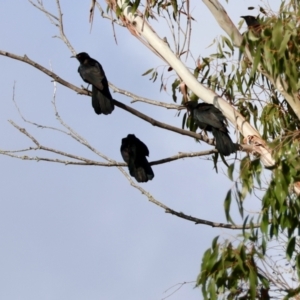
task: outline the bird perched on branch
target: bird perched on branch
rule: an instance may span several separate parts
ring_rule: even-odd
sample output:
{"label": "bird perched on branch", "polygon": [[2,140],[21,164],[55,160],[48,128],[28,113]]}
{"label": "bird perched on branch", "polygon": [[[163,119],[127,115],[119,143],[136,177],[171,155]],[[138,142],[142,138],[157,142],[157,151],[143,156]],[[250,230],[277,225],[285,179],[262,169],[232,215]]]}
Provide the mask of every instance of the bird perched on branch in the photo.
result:
{"label": "bird perched on branch", "polygon": [[195,101],[190,101],[183,104],[188,110],[191,114],[194,121],[199,127],[201,129],[211,132],[215,138],[216,148],[221,155],[227,156],[237,151],[238,149],[238,145],[233,143],[228,133],[228,130],[226,126],[226,121],[225,117],[219,109],[214,106],[210,104],[204,103],[199,103],[199,104]]}
{"label": "bird perched on branch", "polygon": [[253,17],[255,16],[246,15],[248,16],[241,16],[245,21],[250,31],[251,29],[255,34],[259,34],[261,31],[261,25],[259,21],[258,17]]}
{"label": "bird perched on branch", "polygon": [[102,113],[106,115],[111,114],[114,109],[113,99],[110,93],[107,79],[104,71],[100,63],[94,59],[90,57],[87,53],[83,52],[71,57],[77,58],[80,64],[78,71],[83,80],[87,83],[92,84],[92,105],[94,109],[96,114],[100,114]]}
{"label": "bird perched on branch", "polygon": [[135,178],[138,182],[146,182],[154,178],[154,174],[152,168],[147,160],[146,156],[149,156],[149,151],[146,145],[132,134],[128,134],[127,138],[123,138],[120,151],[122,156],[124,160],[128,165],[130,175]]}

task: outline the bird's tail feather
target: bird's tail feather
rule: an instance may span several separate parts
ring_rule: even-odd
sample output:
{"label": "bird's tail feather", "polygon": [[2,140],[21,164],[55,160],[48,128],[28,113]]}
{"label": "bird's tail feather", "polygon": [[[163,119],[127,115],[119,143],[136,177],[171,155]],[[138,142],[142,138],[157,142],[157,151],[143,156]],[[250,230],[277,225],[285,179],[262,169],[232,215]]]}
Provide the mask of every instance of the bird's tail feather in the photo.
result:
{"label": "bird's tail feather", "polygon": [[100,102],[98,98],[98,93],[100,93],[93,85],[92,90],[92,105],[96,114],[98,114],[98,115],[102,113],[100,105]]}
{"label": "bird's tail feather", "polygon": [[92,105],[94,109],[96,114],[100,114],[102,113],[106,115],[112,113],[112,112],[114,109],[114,105],[112,100],[106,97],[103,93],[93,86],[92,91]]}
{"label": "bird's tail feather", "polygon": [[237,151],[238,149],[238,145],[232,142],[232,141],[228,133],[215,128],[212,128],[212,132],[215,138],[216,142],[216,148],[221,155],[227,156]]}
{"label": "bird's tail feather", "polygon": [[139,168],[135,168],[135,176],[134,176],[138,183],[139,182],[147,182],[148,180],[148,178],[144,168],[142,167],[137,167]]}
{"label": "bird's tail feather", "polygon": [[154,177],[154,173],[149,163],[145,157],[143,160],[143,161],[138,164],[138,166],[135,166],[134,171],[134,176],[138,182],[147,182],[148,180],[152,180]]}

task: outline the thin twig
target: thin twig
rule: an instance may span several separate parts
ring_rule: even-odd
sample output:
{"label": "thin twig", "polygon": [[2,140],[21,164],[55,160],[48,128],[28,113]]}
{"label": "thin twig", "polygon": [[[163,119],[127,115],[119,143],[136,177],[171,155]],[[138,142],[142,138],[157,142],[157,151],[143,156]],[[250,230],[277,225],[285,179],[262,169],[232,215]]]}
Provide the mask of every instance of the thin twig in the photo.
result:
{"label": "thin twig", "polygon": [[15,121],[9,120],[9,123],[11,123],[11,125],[18,129],[18,130],[30,139],[31,139],[34,144],[39,148],[40,146],[39,142],[29,133],[28,132],[25,128],[22,128],[15,123],[13,122]]}
{"label": "thin twig", "polygon": [[56,0],[58,12],[59,18],[59,22],[60,38],[61,38],[72,53],[74,55],[76,55],[76,51],[75,50],[72,46],[65,34],[64,32],[63,21],[63,16],[60,5],[60,1],[58,0]]}
{"label": "thin twig", "polygon": [[196,283],[196,281],[188,281],[190,282],[185,282],[176,284],[173,286],[167,289],[164,293],[168,292],[169,290],[174,288],[175,287],[177,288],[167,296],[161,299],[162,300],[164,300],[168,298],[174,294],[183,287],[183,286],[187,284]]}
{"label": "thin twig", "polygon": [[13,90],[13,95],[12,100],[18,112],[18,113],[24,122],[32,125],[38,127],[36,128],[47,129],[57,131],[68,135],[68,132],[65,131],[58,128],[45,125],[43,125],[30,121],[29,120],[25,118],[20,109],[15,100],[15,88],[16,84],[14,81]]}
{"label": "thin twig", "polygon": [[[78,165],[78,164],[87,166],[91,166],[114,167],[120,166],[121,167],[126,167],[128,164],[121,162],[111,163],[101,162],[82,157],[61,151],[57,149],[50,148],[39,144],[39,147],[29,147],[24,149],[16,150],[4,150],[0,149],[0,154],[17,158],[24,160],[33,160],[42,161],[40,160],[55,162],[63,164],[74,165]],[[184,153],[180,153],[173,155],[173,156],[158,160],[149,162],[150,166],[158,165],[166,163],[185,158],[201,157],[218,152],[214,149],[211,150],[198,152]],[[36,151],[38,150],[42,150],[50,152],[81,161],[82,162],[61,160],[40,157],[39,155],[34,157],[26,155],[22,156],[17,155],[18,153],[30,151]],[[21,128],[14,123],[13,126],[21,132],[26,135],[27,131],[21,131]]]}
{"label": "thin twig", "polygon": [[177,109],[181,106],[180,105],[172,104],[161,102],[154,100],[149,99],[144,97],[139,96],[133,93],[126,90],[121,89],[115,86],[114,84],[110,83],[109,82],[110,89],[111,87],[113,91],[131,98],[134,99],[130,102],[132,103],[137,102],[142,102],[153,105],[167,108],[168,109]]}
{"label": "thin twig", "polygon": [[194,132],[181,129],[156,120],[126,105],[116,100],[114,100],[114,104],[119,107],[142,119],[148,122],[154,126],[155,126],[171,131],[184,135],[185,135],[204,141],[209,144],[211,145],[215,144],[213,139],[209,139],[208,137],[204,135],[198,134]]}
{"label": "thin twig", "polygon": [[59,21],[59,19],[55,16],[45,9],[42,3],[43,2],[38,1],[39,6],[35,4],[32,0],[28,0],[33,6],[43,12],[47,15],[56,20]]}
{"label": "thin twig", "polygon": [[115,23],[120,26],[123,27],[127,27],[117,19],[116,19],[111,16],[107,15],[98,2],[96,2],[96,5],[99,10],[101,17],[108,19],[113,23]]}

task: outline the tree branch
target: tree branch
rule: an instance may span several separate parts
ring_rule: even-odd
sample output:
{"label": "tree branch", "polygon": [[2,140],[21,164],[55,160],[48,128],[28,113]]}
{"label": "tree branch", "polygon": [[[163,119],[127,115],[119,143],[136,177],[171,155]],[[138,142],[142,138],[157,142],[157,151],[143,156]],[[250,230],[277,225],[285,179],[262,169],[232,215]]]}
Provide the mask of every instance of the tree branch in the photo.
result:
{"label": "tree branch", "polygon": [[[20,159],[25,160],[45,161],[50,162],[62,163],[66,165],[87,165],[110,166],[108,167],[114,166],[118,168],[125,176],[133,187],[137,189],[149,199],[149,201],[157,205],[165,210],[165,212],[195,223],[196,224],[201,224],[214,227],[233,229],[245,229],[250,228],[250,224],[246,226],[242,225],[236,225],[214,222],[202,219],[196,218],[174,210],[155,199],[151,194],[135,183],[122,167],[127,165],[123,163],[118,163],[113,160],[108,158],[104,155],[95,149],[86,141],[81,138],[73,129],[69,135],[79,142],[87,147],[98,155],[109,161],[109,163],[103,163],[91,160],[86,158],[71,154],[55,149],[43,146],[24,128],[22,128],[12,121],[9,121],[12,125],[31,140],[37,147],[24,149],[17,151],[8,151],[0,150],[1,154]],[[14,153],[19,152],[29,151],[31,150],[42,150],[54,153],[74,159],[79,160],[79,162],[70,161],[40,157],[30,157],[26,155],[20,156]],[[156,161],[151,162],[151,165],[155,165],[175,160],[186,157],[190,157],[201,156],[213,153],[218,151],[214,150],[192,153],[180,153],[171,157]],[[57,111],[56,112],[56,116],[64,126],[70,130],[70,127],[62,121]],[[31,122],[31,124],[40,128],[42,127],[41,125]],[[260,227],[259,223],[251,226],[252,227]],[[64,134],[69,134],[64,131],[59,131]],[[47,128],[53,130],[56,128]]]}
{"label": "tree branch", "polygon": [[41,71],[62,85],[67,87],[75,91],[79,94],[84,95],[89,95],[88,91],[81,89],[74,85],[64,80],[54,73],[41,65],[30,59],[25,55],[24,56],[20,56],[1,50],[0,51],[0,55],[24,62],[32,66]]}
{"label": "tree branch", "polygon": [[[17,150],[0,150],[1,154],[20,159],[25,160],[29,160],[44,161],[53,162],[71,165],[92,165],[112,167],[115,166],[128,166],[124,163],[104,163],[92,160],[51,148],[41,145],[26,129],[22,128],[12,121],[10,120],[11,125],[13,126],[26,136],[33,141],[33,143],[38,147],[30,147],[25,149]],[[62,126],[63,126],[69,130],[67,131],[61,129],[40,124],[27,120],[23,115],[20,109],[15,100],[15,82],[13,88],[13,95],[12,99],[20,116],[24,122],[36,127],[39,128],[51,130],[70,136],[80,143],[84,142],[87,143],[81,136],[66,124],[62,120],[57,110],[55,101],[56,89],[56,82],[54,82],[54,92],[52,104],[53,104],[56,117]],[[212,149],[206,151],[186,153],[180,152],[170,157],[151,162],[150,161],[150,165],[156,165],[177,160],[182,158],[197,157],[217,153],[217,149]],[[33,151],[42,150],[58,154],[66,157],[75,159],[76,160],[80,160],[80,162],[74,161],[70,161],[58,159],[54,159],[41,157],[30,157],[26,155],[21,156],[16,154],[17,153],[28,151]]]}
{"label": "tree branch", "polygon": [[207,136],[198,134],[194,132],[181,129],[158,121],[134,109],[116,100],[114,100],[114,104],[119,107],[146,121],[155,126],[171,131],[184,135],[185,135],[204,141],[209,144],[211,145],[215,144],[213,139],[209,139]]}
{"label": "tree branch", "polygon": [[[114,99],[114,104],[119,107],[142,119],[155,126],[168,130],[184,135],[192,137],[203,141],[211,145],[214,145],[214,140],[210,139],[206,136],[198,134],[197,133],[185,130],[163,123],[156,120],[152,118],[147,116],[140,112]],[[55,80],[57,82],[75,91],[79,94],[84,95],[91,96],[91,94],[88,90],[81,89],[74,85],[66,81],[51,71],[30,59],[25,55],[23,57],[1,50],[0,51],[0,55],[12,58],[26,63],[36,68]]]}
{"label": "tree branch", "polygon": [[42,1],[41,0],[37,0],[38,5],[33,2],[32,0],[28,0],[34,7],[45,13],[45,14],[49,19],[51,23],[52,24],[59,28],[60,35],[58,36],[53,36],[62,40],[66,45],[72,53],[74,55],[76,55],[76,52],[69,41],[64,32],[63,23],[63,16],[60,5],[60,1],[58,0],[56,0],[56,4],[58,13],[58,17],[52,14],[47,10],[45,8]]}
{"label": "tree branch", "polygon": [[[79,88],[64,80],[51,71],[28,58],[26,55],[23,57],[7,52],[0,50],[0,55],[6,56],[26,63],[38,69],[50,77],[54,79],[54,89],[53,102],[56,117],[60,124],[70,132],[57,129],[60,132],[68,135],[97,155],[107,161],[106,166],[116,166],[127,179],[131,185],[147,197],[149,201],[164,209],[165,212],[198,224],[203,224],[208,226],[232,229],[243,229],[250,228],[250,225],[245,226],[241,225],[235,225],[209,221],[189,216],[181,212],[175,211],[157,200],[148,192],[136,183],[132,179],[124,169],[125,163],[119,163],[103,154],[93,147],[82,137],[63,121],[58,112],[55,104],[56,82],[57,82],[75,91],[79,94],[91,96],[90,92]],[[240,130],[251,131],[251,126],[227,103],[217,95],[200,84],[178,59],[174,60],[173,54],[163,41],[156,36],[154,32],[142,18],[136,16],[132,19],[129,8],[126,16],[132,25],[131,29],[137,29],[139,33],[152,48],[157,53],[163,58],[171,62],[170,64],[175,69],[185,82],[188,82],[190,88],[201,96],[208,103],[212,102],[217,106],[225,109],[230,107],[229,114],[232,113],[232,118]],[[57,159],[22,156],[18,157],[15,151],[5,151],[1,150],[0,153],[14,157],[31,160],[41,160],[69,164],[99,165],[100,163],[89,159],[51,148],[41,145],[26,129],[22,128],[12,121],[9,121],[12,125],[31,140],[37,146],[32,148],[22,149],[18,152],[41,150],[53,153],[76,160],[75,162]],[[146,121],[155,126],[205,141],[212,145],[214,141],[204,136],[188,131],[157,121],[122,103],[114,100],[115,105]],[[214,149],[212,150],[194,153],[181,153],[172,157],[167,158],[152,162],[152,165],[159,164],[186,157],[200,156],[218,152]],[[58,17],[60,32],[60,37],[73,53],[76,53],[65,36],[63,28],[62,15],[59,0],[56,0],[59,17]],[[40,9],[51,17],[55,17],[44,10]],[[261,226],[258,224],[254,224],[251,228]],[[168,56],[171,52],[173,56],[169,60]],[[151,34],[154,35],[154,39],[151,38]],[[56,130],[56,129],[48,127],[48,129]],[[37,126],[36,122],[31,124]],[[163,49],[160,48],[162,42]],[[166,46],[169,51],[165,51]]]}
{"label": "tree branch", "polygon": [[60,37],[67,46],[74,56],[75,54],[76,56],[76,52],[75,50],[72,46],[65,34],[64,32],[63,23],[63,16],[60,5],[60,1],[58,0],[56,0],[57,8],[58,9],[59,27],[58,25],[60,32]]}
{"label": "tree branch", "polygon": [[[108,161],[105,166],[113,166],[117,167],[130,183],[133,187],[137,189],[149,199],[149,201],[164,209],[166,213],[170,213],[179,217],[196,223],[197,224],[203,224],[208,226],[232,229],[239,229],[248,228],[247,226],[226,224],[209,221],[189,216],[181,212],[177,212],[155,199],[151,194],[135,183],[122,166],[126,164],[117,163],[116,161],[109,158],[94,148],[82,137],[66,124],[62,120],[57,110],[55,102],[56,88],[56,81],[67,87],[76,91],[80,94],[89,95],[89,92],[78,88],[64,80],[51,71],[45,68],[31,60],[26,56],[22,57],[0,50],[0,55],[7,56],[27,63],[35,67],[54,79],[54,85],[53,104],[56,117],[62,126],[66,128],[69,132],[48,127],[48,129],[57,130],[62,133],[70,136],[78,142],[85,146],[99,156]],[[32,150],[42,150],[54,153],[77,160],[77,162],[40,157],[18,156],[15,151],[6,151],[0,150],[0,153],[13,157],[25,160],[34,160],[39,161],[41,160],[51,162],[63,163],[67,165],[71,164],[78,165],[105,165],[101,163],[75,155],[41,145],[27,130],[10,121],[11,124],[22,133],[28,137],[37,147],[27,149]],[[193,132],[187,131],[162,123],[151,118],[124,104],[114,100],[115,105],[145,120],[153,125],[182,134],[196,138],[203,137]],[[177,155],[150,163],[153,165],[164,163],[185,157],[189,157],[200,156],[215,153],[215,149],[197,153],[181,153]],[[31,122],[30,122],[33,126],[42,127],[41,125]],[[214,140],[206,139],[211,142]],[[23,152],[25,149],[19,150]]]}
{"label": "tree branch", "polygon": [[168,109],[179,109],[180,107],[180,105],[174,104],[170,103],[172,104],[157,101],[153,100],[143,97],[137,95],[126,90],[121,89],[117,87],[111,83],[109,83],[110,89],[111,87],[113,91],[124,95],[133,99],[131,102],[131,103],[138,102],[142,102],[153,105],[167,108]]}
{"label": "tree branch", "polygon": [[[136,13],[134,14],[131,13],[131,7],[126,0],[118,0],[117,3],[122,10],[124,18],[126,18],[128,26],[127,27],[133,35],[147,42],[150,48],[166,61],[177,73],[189,89],[190,89],[201,99],[206,102],[214,105],[222,111],[225,116],[245,137],[252,136],[260,137],[259,133],[246,121],[244,117],[227,102],[211,90],[203,86],[186,67],[174,54],[167,45],[154,31],[145,20]],[[265,166],[273,166],[275,162],[268,150],[264,149],[264,155],[260,156]]]}
{"label": "tree branch", "polygon": [[[28,0],[34,7],[43,12],[49,17],[50,17],[56,20],[57,21],[59,21],[59,18],[55,16],[45,9],[41,1],[37,0],[39,1],[37,1],[39,5],[35,4],[32,0]],[[51,20],[50,18],[51,22],[51,23],[56,24]]]}

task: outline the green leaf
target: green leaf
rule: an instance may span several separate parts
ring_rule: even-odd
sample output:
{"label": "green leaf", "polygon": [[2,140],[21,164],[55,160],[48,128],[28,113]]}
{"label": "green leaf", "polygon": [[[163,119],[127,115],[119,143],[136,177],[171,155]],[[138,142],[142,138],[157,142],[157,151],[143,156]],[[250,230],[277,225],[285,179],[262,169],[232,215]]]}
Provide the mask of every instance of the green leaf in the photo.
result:
{"label": "green leaf", "polygon": [[232,193],[231,188],[227,193],[224,203],[225,214],[226,218],[227,221],[232,223],[234,224],[233,220],[231,219],[230,214],[231,198],[231,191]]}
{"label": "green leaf", "polygon": [[142,76],[144,76],[150,73],[155,69],[153,68],[150,69],[146,71],[146,72],[141,75]]}
{"label": "green leaf", "polygon": [[252,69],[250,75],[250,77],[252,77],[256,71],[259,63],[261,59],[261,51],[262,47],[260,44],[257,48],[256,54],[255,55],[253,64]]}
{"label": "green leaf", "polygon": [[136,11],[140,3],[140,0],[136,0],[132,5],[131,9],[131,13],[134,14]]}
{"label": "green leaf", "polygon": [[231,163],[233,164],[229,165],[227,172],[228,172],[228,176],[231,181],[233,181],[233,175],[234,167],[234,163]]}
{"label": "green leaf", "polygon": [[294,237],[292,237],[289,241],[287,246],[286,253],[289,260],[292,258],[293,253],[295,249],[296,242],[296,238]]}
{"label": "green leaf", "polygon": [[245,219],[243,223],[243,236],[245,236],[245,228],[246,226],[248,221],[249,215],[245,218]]}
{"label": "green leaf", "polygon": [[172,97],[174,102],[176,102],[177,98],[176,93],[176,89],[179,85],[180,84],[180,80],[178,79],[176,79],[172,84]]}
{"label": "green leaf", "polygon": [[296,267],[298,278],[300,278],[300,254],[297,255],[295,261],[296,259]]}
{"label": "green leaf", "polygon": [[239,247],[239,252],[236,256],[237,262],[238,260],[238,265],[240,269],[243,273],[244,274],[246,274],[246,271],[244,267],[245,258],[246,258],[245,248],[244,244],[241,244]]}
{"label": "green leaf", "polygon": [[178,12],[178,8],[177,1],[175,0],[171,0],[171,4],[173,8],[174,17],[175,15],[176,17]]}
{"label": "green leaf", "polygon": [[268,289],[270,285],[269,282],[269,280],[265,277],[262,275],[258,273],[259,274],[257,274],[260,280],[265,288]]}
{"label": "green leaf", "polygon": [[197,79],[199,75],[200,70],[197,66],[194,70],[194,77]]}
{"label": "green leaf", "polygon": [[232,52],[233,50],[234,52],[234,48],[231,42],[227,37],[223,36],[221,36],[222,39]]}
{"label": "green leaf", "polygon": [[250,295],[252,300],[255,300],[256,298],[256,292],[257,278],[257,274],[251,266],[249,270],[250,271],[249,274],[250,291]]}
{"label": "green leaf", "polygon": [[219,236],[217,236],[213,239],[212,244],[212,249],[215,249],[217,245],[217,243]]}
{"label": "green leaf", "polygon": [[151,78],[149,79],[152,80],[154,83],[156,81],[158,74],[157,70],[156,72],[155,70],[152,74]]}
{"label": "green leaf", "polygon": [[210,299],[211,300],[217,300],[217,296],[216,291],[215,283],[214,279],[211,278],[210,281],[208,291],[209,289]]}
{"label": "green leaf", "polygon": [[266,238],[263,237],[262,240],[262,245],[261,243],[262,250],[262,254],[265,255],[267,247],[267,242]]}
{"label": "green leaf", "polygon": [[280,46],[282,41],[283,33],[283,25],[281,20],[279,19],[278,19],[273,28],[272,35],[272,41],[276,49],[279,49]]}
{"label": "green leaf", "polygon": [[279,57],[281,57],[283,55],[287,48],[287,44],[291,36],[291,32],[285,32],[285,34],[282,40],[280,41],[282,41],[279,49],[278,52]]}
{"label": "green leaf", "polygon": [[184,129],[186,121],[187,113],[185,112],[183,116],[182,123],[182,129]]}
{"label": "green leaf", "polygon": [[[116,9],[116,16],[119,18],[121,16],[122,12],[121,6],[120,8],[117,4]],[[108,8],[109,10],[109,5]]]}
{"label": "green leaf", "polygon": [[261,223],[261,229],[264,234],[267,234],[268,232],[268,228],[269,222],[268,217],[268,213],[267,211],[263,213],[263,215]]}

